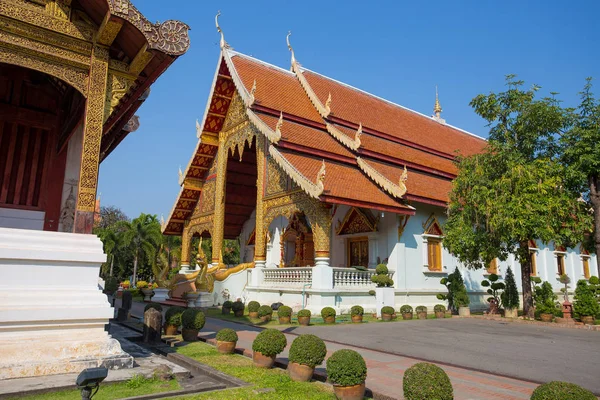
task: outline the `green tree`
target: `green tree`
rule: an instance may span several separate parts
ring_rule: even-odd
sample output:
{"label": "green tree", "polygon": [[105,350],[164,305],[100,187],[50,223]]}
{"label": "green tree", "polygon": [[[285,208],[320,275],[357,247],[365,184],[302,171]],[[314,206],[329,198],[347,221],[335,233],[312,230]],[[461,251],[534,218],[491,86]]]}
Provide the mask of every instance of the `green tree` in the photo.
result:
{"label": "green tree", "polygon": [[505,288],[501,296],[502,306],[506,309],[514,309],[518,308],[519,304],[519,295],[514,275],[512,269],[508,267],[505,278]]}
{"label": "green tree", "polygon": [[[600,256],[600,101],[594,97],[592,90],[592,78],[588,78],[581,94],[581,101],[574,116],[574,125],[561,139],[563,147],[563,159],[569,166],[569,175],[575,188],[582,194],[582,199],[590,203],[594,214],[594,235],[593,246],[596,254]],[[597,257],[597,267],[600,275],[600,257]]]}
{"label": "green tree", "polygon": [[156,216],[142,213],[140,216],[130,221],[122,221],[117,224],[122,231],[122,235],[123,245],[128,248],[133,256],[133,273],[132,286],[137,280],[137,276],[138,262],[142,260],[153,260],[162,242],[163,237],[161,233],[161,228]]}
{"label": "green tree", "polygon": [[115,256],[117,253],[117,251],[121,244],[121,238],[119,234],[115,231],[114,227],[107,227],[105,228],[101,228],[97,230],[97,234],[103,243],[103,250],[107,256],[107,260],[110,266],[110,268],[108,276],[112,277],[113,275]]}
{"label": "green tree", "polygon": [[444,246],[468,267],[477,269],[482,268],[495,258],[506,260],[509,254],[514,254],[521,265],[524,313],[533,318],[533,303],[530,280],[531,270],[531,256],[528,245],[529,239],[539,239],[546,243],[552,241],[565,245],[581,242],[585,228],[592,222],[584,206],[577,201],[578,194],[570,191],[565,178],[566,174],[565,167],[557,160],[560,154],[556,139],[568,129],[570,122],[570,113],[560,107],[559,102],[553,98],[535,98],[539,87],[534,86],[528,90],[520,89],[524,82],[516,81],[510,75],[507,79],[508,90],[499,94],[479,95],[472,100],[471,105],[477,113],[489,122],[490,130],[488,145],[483,153],[456,159],[459,172],[453,183],[445,228]]}
{"label": "green tree", "polygon": [[129,221],[129,219],[125,213],[119,208],[115,206],[102,206],[100,209],[100,215],[98,221],[95,223],[94,228],[103,229],[110,228],[114,228],[119,221]]}

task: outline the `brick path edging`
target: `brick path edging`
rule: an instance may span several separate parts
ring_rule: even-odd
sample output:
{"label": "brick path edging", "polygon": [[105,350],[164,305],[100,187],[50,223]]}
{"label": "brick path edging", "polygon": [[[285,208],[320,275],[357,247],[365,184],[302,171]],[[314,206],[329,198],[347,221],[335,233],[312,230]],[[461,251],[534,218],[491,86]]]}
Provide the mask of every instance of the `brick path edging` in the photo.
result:
{"label": "brick path edging", "polygon": [[453,316],[453,318],[468,318],[489,320],[505,322],[518,323],[549,327],[576,329],[594,331],[600,331],[600,325],[587,325],[580,323],[565,323],[549,322],[526,320],[519,318],[515,319],[511,318],[506,318],[498,316],[472,315],[467,317],[459,316]]}

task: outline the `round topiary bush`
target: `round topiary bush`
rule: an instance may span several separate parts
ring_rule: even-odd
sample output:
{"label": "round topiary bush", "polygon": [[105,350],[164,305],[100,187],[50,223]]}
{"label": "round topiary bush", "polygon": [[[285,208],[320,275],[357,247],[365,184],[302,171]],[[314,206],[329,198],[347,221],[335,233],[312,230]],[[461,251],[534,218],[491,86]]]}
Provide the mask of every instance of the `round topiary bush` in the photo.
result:
{"label": "round topiary bush", "polygon": [[180,326],[182,323],[182,315],[186,310],[185,308],[176,306],[175,307],[171,307],[166,311],[165,316],[165,323],[168,325]]}
{"label": "round topiary bush", "polygon": [[364,308],[358,305],[351,307],[351,316],[363,316],[364,312]]}
{"label": "round topiary bush", "polygon": [[263,305],[259,307],[258,312],[258,316],[261,317],[272,315],[273,311],[271,307],[267,305]]}
{"label": "round topiary bush", "polygon": [[240,301],[234,301],[231,307],[232,311],[243,311],[245,308],[244,304]]}
{"label": "round topiary bush", "polygon": [[224,302],[222,307],[225,308],[231,309],[233,304],[233,302],[228,300]]}
{"label": "round topiary bush", "polygon": [[278,317],[291,317],[292,313],[292,308],[288,306],[283,305],[279,307],[277,311],[278,315]]}
{"label": "round topiary bush", "polygon": [[390,315],[394,314],[395,311],[393,307],[389,306],[383,306],[381,310],[381,314],[386,314]]}
{"label": "round topiary bush", "polygon": [[335,352],[328,358],[326,367],[328,379],[335,385],[344,386],[352,386],[362,384],[366,380],[367,372],[367,366],[362,356],[354,350],[343,349]]}
{"label": "round topiary bush", "polygon": [[600,284],[600,280],[599,278],[595,276],[591,276],[588,281],[592,285],[596,285]]}
{"label": "round topiary bush", "polygon": [[321,311],[321,315],[323,319],[330,317],[334,317],[336,316],[336,312],[334,308],[330,307],[324,307]]}
{"label": "round topiary bush", "polygon": [[407,369],[404,374],[403,385],[404,398],[407,400],[450,400],[454,399],[452,386],[450,380],[444,370],[432,363],[418,363]]}
{"label": "round topiary bush", "polygon": [[317,336],[310,334],[304,334],[299,336],[293,341],[289,351],[288,361],[304,365],[314,368],[318,365],[321,365],[325,358],[327,352],[325,343]]}
{"label": "round topiary bush", "polygon": [[147,304],[144,309],[144,314],[148,309],[152,308],[162,313],[163,309],[161,305],[157,303],[153,303],[153,302]]}
{"label": "round topiary bush", "polygon": [[434,312],[444,312],[446,311],[446,307],[445,306],[441,304],[438,304],[434,306]]}
{"label": "round topiary bush", "polygon": [[259,302],[255,301],[250,301],[247,307],[249,312],[258,312],[258,310],[260,307],[261,306]]}
{"label": "round topiary bush", "polygon": [[427,313],[427,307],[425,306],[419,305],[421,306],[417,306],[415,310],[416,310],[417,313]]}
{"label": "round topiary bush", "polygon": [[413,312],[413,308],[409,305],[404,305],[400,307],[400,312],[404,314],[405,313],[411,313]]}
{"label": "round topiary bush", "polygon": [[228,328],[224,328],[224,329],[219,330],[216,335],[216,339],[217,341],[228,342],[237,342],[238,338],[236,331],[232,329]]}
{"label": "round topiary bush", "polygon": [[182,313],[181,317],[182,323],[182,327],[185,329],[201,330],[205,324],[205,316],[203,312],[197,309],[191,308]]}
{"label": "round topiary bush", "polygon": [[283,351],[287,345],[287,341],[285,335],[281,331],[274,329],[266,329],[259,333],[254,340],[252,346],[253,351],[258,352],[266,356],[271,357],[275,356]]}
{"label": "round topiary bush", "polygon": [[298,310],[297,316],[300,317],[311,317],[311,311],[307,309],[303,309],[299,311]]}
{"label": "round topiary bush", "polygon": [[387,275],[389,272],[388,268],[386,264],[380,264],[376,266],[376,274],[379,275]]}
{"label": "round topiary bush", "polygon": [[596,396],[589,391],[575,384],[558,381],[551,381],[551,382],[538,386],[531,395],[530,400],[597,400]]}

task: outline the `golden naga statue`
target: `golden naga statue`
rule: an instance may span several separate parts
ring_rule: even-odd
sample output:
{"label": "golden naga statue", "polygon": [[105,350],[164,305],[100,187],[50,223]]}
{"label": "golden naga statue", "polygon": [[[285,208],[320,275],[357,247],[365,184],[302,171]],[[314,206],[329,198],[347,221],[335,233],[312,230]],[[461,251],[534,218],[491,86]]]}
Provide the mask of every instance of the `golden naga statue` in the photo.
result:
{"label": "golden naga statue", "polygon": [[195,285],[197,291],[204,291],[212,293],[214,289],[214,278],[213,274],[209,273],[209,269],[205,254],[202,248],[202,238],[200,238],[200,242],[198,246],[198,251],[196,260],[196,264],[200,267],[199,274],[196,279]]}

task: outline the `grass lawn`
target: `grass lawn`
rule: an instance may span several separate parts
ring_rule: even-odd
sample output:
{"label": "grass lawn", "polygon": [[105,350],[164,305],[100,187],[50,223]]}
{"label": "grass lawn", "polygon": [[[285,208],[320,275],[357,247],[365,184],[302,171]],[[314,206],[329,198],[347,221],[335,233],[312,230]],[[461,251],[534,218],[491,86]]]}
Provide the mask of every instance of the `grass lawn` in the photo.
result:
{"label": "grass lawn", "polygon": [[[129,380],[129,381],[111,384],[101,384],[98,393],[92,398],[95,400],[106,400],[119,399],[147,394],[177,390],[181,388],[176,378],[166,382],[152,379],[146,379],[141,376],[136,376]],[[77,389],[70,389],[53,392],[26,396],[18,395],[10,398],[12,399],[27,400],[81,400],[81,392]]]}
{"label": "grass lawn", "polygon": [[[220,355],[213,346],[200,342],[195,342],[177,348],[177,352],[223,372],[238,378],[251,384],[252,386],[242,388],[178,397],[182,400],[201,399],[281,399],[297,400],[312,399],[336,399],[330,387],[319,382],[295,382],[290,379],[286,371],[277,368],[271,369],[265,369],[254,367],[252,360],[240,355]],[[260,392],[261,389],[269,389],[269,391]]]}

